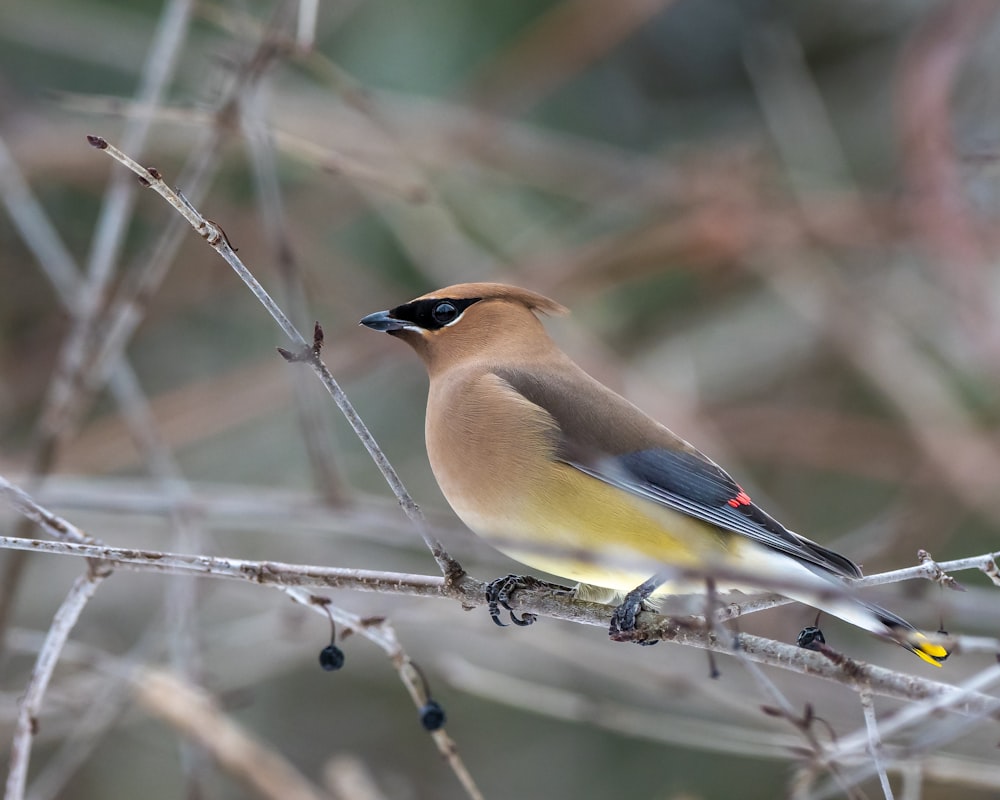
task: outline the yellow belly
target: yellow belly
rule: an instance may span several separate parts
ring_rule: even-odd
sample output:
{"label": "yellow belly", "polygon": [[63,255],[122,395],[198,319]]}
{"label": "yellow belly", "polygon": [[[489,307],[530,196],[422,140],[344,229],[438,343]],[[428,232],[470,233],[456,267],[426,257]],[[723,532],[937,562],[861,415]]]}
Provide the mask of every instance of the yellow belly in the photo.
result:
{"label": "yellow belly", "polygon": [[573,581],[623,592],[629,591],[667,566],[696,566],[716,563],[725,558],[732,536],[709,525],[603,483],[567,465],[557,464],[546,471],[546,480],[517,481],[521,486],[504,486],[504,501],[496,497],[471,497],[463,492],[448,500],[458,515],[471,529],[503,553],[528,566]]}

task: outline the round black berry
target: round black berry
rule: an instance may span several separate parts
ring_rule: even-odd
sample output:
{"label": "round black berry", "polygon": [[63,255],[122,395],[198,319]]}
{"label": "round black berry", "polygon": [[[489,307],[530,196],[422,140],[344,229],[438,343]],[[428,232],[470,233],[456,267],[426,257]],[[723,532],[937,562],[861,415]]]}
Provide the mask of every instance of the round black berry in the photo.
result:
{"label": "round black berry", "polygon": [[334,644],[330,644],[322,649],[319,655],[319,662],[322,668],[326,671],[336,671],[343,667],[345,660],[345,656],[342,650]]}
{"label": "round black berry", "polygon": [[441,728],[444,724],[446,720],[446,716],[442,707],[434,700],[430,700],[419,710],[421,725],[428,731],[435,731]]}

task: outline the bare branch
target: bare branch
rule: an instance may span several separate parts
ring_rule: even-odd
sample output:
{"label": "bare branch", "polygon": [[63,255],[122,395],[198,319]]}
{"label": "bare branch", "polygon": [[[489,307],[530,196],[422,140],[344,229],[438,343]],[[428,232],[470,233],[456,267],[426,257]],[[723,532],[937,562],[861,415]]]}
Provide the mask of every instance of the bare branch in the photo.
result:
{"label": "bare branch", "polygon": [[[486,584],[467,576],[450,585],[441,577],[227,559],[112,548],[104,546],[49,542],[0,537],[0,547],[55,552],[100,559],[121,567],[142,565],[140,569],[157,572],[191,572],[281,587],[342,588],[417,596],[448,596],[467,606],[484,605]],[[950,685],[900,673],[842,656],[835,660],[796,646],[742,633],[734,640],[744,657],[752,661],[843,684],[857,691],[868,685],[875,694],[907,699],[949,698],[945,705],[963,713],[993,713],[1000,709],[1000,699],[983,695],[953,696],[956,690]],[[510,598],[514,610],[608,629],[612,608],[605,605],[576,600],[556,592],[524,590]],[[641,614],[635,638],[664,640],[731,655],[733,644],[722,642],[713,634],[706,634],[700,620],[691,622],[653,614]]]}
{"label": "bare branch", "polygon": [[[285,593],[295,601],[321,613],[329,614],[337,623],[364,637],[383,650],[396,669],[399,677],[418,710],[424,709],[431,700],[429,689],[422,673],[401,645],[393,626],[385,618],[364,619],[348,612],[329,602],[328,598],[319,598],[300,589],[284,588]],[[443,723],[430,727],[424,723],[439,751],[462,785],[471,800],[484,800],[483,796],[459,755],[457,745],[444,728]]]}
{"label": "bare branch", "polygon": [[865,722],[869,743],[869,751],[872,760],[872,764],[878,775],[885,800],[893,800],[893,794],[884,763],[882,748],[882,743],[875,714],[873,697],[870,691],[864,689],[859,692],[859,697],[864,714]]}
{"label": "bare branch", "polygon": [[[280,308],[237,256],[220,227],[204,217],[178,193],[167,186],[158,171],[145,168],[101,137],[89,135],[88,140],[92,146],[105,152],[135,173],[143,183],[163,197],[232,267],[301,353],[312,352],[306,341]],[[448,581],[458,581],[463,573],[460,565],[449,556],[442,545],[431,533],[422,514],[372,435],[322,360],[315,353],[307,360],[374,461],[408,517],[418,530]]]}
{"label": "bare branch", "polygon": [[219,577],[278,587],[337,588],[417,596],[443,596],[446,590],[443,577],[378,571],[288,564],[280,562],[258,561],[110,547],[99,544],[81,544],[9,537],[0,537],[0,549],[55,553],[105,561],[118,567],[175,575],[195,575]]}
{"label": "bare branch", "polygon": [[39,653],[25,692],[19,706],[17,722],[11,747],[10,765],[5,793],[5,800],[23,800],[33,739],[38,729],[38,717],[46,691],[62,650],[84,607],[110,572],[93,568],[76,580],[53,619],[43,646]]}

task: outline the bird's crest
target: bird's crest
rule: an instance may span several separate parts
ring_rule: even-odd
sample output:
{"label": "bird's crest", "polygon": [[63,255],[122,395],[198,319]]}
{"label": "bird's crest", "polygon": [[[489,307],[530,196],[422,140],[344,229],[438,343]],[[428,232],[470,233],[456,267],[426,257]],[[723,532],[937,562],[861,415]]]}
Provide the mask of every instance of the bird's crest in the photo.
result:
{"label": "bird's crest", "polygon": [[416,300],[435,299],[461,299],[476,298],[482,300],[496,299],[519,303],[534,312],[552,315],[560,315],[569,314],[568,309],[553,300],[535,292],[518,287],[497,283],[480,282],[451,285],[424,295]]}

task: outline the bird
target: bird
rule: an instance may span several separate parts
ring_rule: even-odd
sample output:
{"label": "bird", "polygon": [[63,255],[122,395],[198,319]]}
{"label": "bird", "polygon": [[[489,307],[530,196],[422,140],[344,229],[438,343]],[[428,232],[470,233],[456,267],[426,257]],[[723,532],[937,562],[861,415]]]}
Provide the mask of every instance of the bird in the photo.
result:
{"label": "bird", "polygon": [[540,317],[568,313],[562,305],[534,291],[503,284],[482,282],[453,285],[364,317],[359,324],[405,341],[421,359],[429,376],[424,437],[430,466],[445,499],[468,528],[497,549],[526,566],[578,583],[577,596],[606,603],[626,598],[612,615],[612,632],[632,629],[645,601],[675,592],[691,575],[712,577],[714,570],[733,579],[738,590],[740,576],[752,576],[755,590],[772,590],[896,642],[930,664],[940,666],[950,651],[897,615],[854,595],[848,584],[863,574],[852,560],[784,527],[755,503],[743,488],[717,463],[579,367],[548,335]]}

